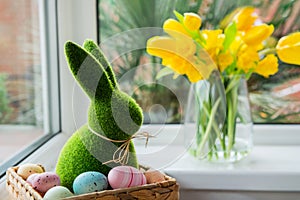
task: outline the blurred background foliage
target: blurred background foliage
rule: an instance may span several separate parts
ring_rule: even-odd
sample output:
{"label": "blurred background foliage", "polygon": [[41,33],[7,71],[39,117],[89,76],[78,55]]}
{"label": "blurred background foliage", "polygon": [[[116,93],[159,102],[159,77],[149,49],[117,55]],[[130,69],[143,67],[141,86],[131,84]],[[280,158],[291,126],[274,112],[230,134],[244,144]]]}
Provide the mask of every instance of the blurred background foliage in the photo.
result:
{"label": "blurred background foliage", "polygon": [[21,125],[43,127],[43,97],[42,82],[40,52],[40,28],[38,2],[37,0],[17,1],[19,2],[3,0],[0,5],[1,9],[0,16],[0,40],[1,44],[0,49],[0,53],[1,57],[0,62],[0,125]]}
{"label": "blurred background foliage", "polygon": [[8,94],[6,87],[5,80],[6,82],[7,76],[6,74],[0,74],[0,124],[5,123],[8,121],[9,116],[11,112],[11,108],[9,107]]}
{"label": "blurred background foliage", "polygon": [[[99,0],[99,35],[100,41],[104,41],[109,38],[119,33],[133,29],[147,27],[162,27],[163,22],[168,18],[174,18],[173,10],[177,10],[181,13],[188,12],[194,12],[199,14],[203,20],[202,28],[209,29],[217,28],[221,20],[229,13],[238,7],[250,5],[256,7],[261,18],[264,22],[275,25],[274,39],[268,44],[273,46],[278,38],[295,31],[299,31],[300,25],[300,0]],[[248,83],[252,108],[253,121],[257,123],[300,123],[300,67],[281,63],[280,62],[279,73],[267,79],[257,75],[252,76]],[[154,63],[160,63],[159,59],[151,57],[145,53],[145,49],[138,49],[120,56],[118,60],[113,63],[113,67],[119,78],[129,70],[151,62],[153,67],[145,68],[143,72],[137,70],[133,79],[133,84],[129,86],[134,91],[133,95],[142,106],[146,117],[145,123],[179,123],[183,118],[184,110],[178,105],[178,101],[175,95],[170,92],[168,88],[159,86],[156,84],[146,85],[139,87],[137,82],[144,79],[145,73],[149,79],[155,82],[155,77],[161,66]],[[152,116],[160,116],[160,114],[167,113],[165,121],[161,121],[160,117],[148,118],[147,117],[151,111],[151,105],[161,104],[165,110],[159,109]],[[189,90],[186,86],[178,83],[178,90]],[[130,39],[127,45],[138,41],[138,37]]]}

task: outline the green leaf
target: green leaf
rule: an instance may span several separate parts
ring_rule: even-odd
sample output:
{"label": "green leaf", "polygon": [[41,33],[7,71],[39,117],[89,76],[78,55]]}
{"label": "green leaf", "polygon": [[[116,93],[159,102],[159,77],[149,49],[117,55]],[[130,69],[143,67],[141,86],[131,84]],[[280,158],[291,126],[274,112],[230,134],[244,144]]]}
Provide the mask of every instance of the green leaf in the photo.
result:
{"label": "green leaf", "polygon": [[225,39],[223,43],[223,48],[224,46],[223,52],[225,52],[229,47],[234,40],[236,36],[237,32],[237,27],[235,22],[234,22],[230,24],[229,24],[226,28],[224,32],[225,34]]}
{"label": "green leaf", "polygon": [[156,79],[159,79],[163,77],[171,74],[175,72],[171,69],[167,67],[165,67],[159,71],[156,76]]}
{"label": "green leaf", "polygon": [[176,17],[180,23],[183,23],[184,16],[175,10],[173,11]]}

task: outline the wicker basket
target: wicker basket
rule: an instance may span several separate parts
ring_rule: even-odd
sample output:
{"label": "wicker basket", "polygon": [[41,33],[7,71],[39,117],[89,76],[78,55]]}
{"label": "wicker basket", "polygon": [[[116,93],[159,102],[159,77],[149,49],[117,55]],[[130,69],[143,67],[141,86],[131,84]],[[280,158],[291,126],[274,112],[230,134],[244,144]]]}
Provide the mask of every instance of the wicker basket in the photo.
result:
{"label": "wicker basket", "polygon": [[[64,198],[67,200],[115,200],[128,200],[132,199],[137,200],[179,200],[179,186],[175,179],[165,175],[165,181],[160,182],[158,183],[148,184],[141,186],[122,189],[109,190],[81,195]],[[43,200],[42,196],[37,192],[23,179],[17,174],[18,167],[12,167],[7,170],[6,174],[7,178],[7,189],[13,199],[24,200]]]}

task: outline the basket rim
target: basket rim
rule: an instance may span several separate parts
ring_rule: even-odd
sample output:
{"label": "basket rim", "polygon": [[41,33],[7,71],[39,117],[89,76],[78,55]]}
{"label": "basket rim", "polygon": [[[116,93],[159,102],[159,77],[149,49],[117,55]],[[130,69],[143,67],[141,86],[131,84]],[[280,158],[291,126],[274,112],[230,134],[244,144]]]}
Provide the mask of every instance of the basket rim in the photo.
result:
{"label": "basket rim", "polygon": [[94,197],[103,197],[109,195],[124,193],[128,193],[136,191],[143,189],[150,189],[162,187],[164,188],[169,187],[173,185],[177,185],[178,187],[178,184],[175,179],[169,176],[165,175],[165,179],[167,180],[161,182],[148,184],[126,188],[122,188],[110,190],[104,190],[102,191],[89,193],[85,194],[77,195],[65,198],[63,199],[67,200],[75,198],[84,198],[93,196]]}

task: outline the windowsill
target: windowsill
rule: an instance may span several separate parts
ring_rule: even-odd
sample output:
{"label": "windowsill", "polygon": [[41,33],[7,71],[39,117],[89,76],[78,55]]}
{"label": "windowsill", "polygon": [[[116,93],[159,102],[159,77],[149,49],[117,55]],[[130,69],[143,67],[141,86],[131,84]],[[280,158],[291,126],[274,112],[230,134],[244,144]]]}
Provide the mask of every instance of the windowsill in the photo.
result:
{"label": "windowsill", "polygon": [[300,191],[300,146],[256,146],[247,159],[244,160],[235,164],[220,165],[201,162],[186,154],[180,159],[172,165],[166,168],[165,172],[171,176],[175,177],[180,184],[182,189],[201,190],[236,190],[259,191]]}
{"label": "windowsill", "polygon": [[[163,169],[166,173],[175,178],[180,184],[181,189],[188,190],[222,190],[241,191],[245,190],[250,191],[300,192],[300,156],[300,145],[255,145],[254,149],[248,158],[236,164],[222,165],[210,164],[201,162],[193,158],[185,153],[180,157],[166,165]],[[57,157],[63,145],[69,136],[66,134],[59,134],[51,140],[29,157],[22,163],[39,163],[45,166],[47,171],[53,171],[55,167]],[[163,145],[152,142],[157,137],[149,141],[147,151],[158,152],[162,149]],[[7,199],[7,194],[5,190],[5,181],[3,178],[0,182],[0,199]],[[166,156],[156,157],[156,161],[152,160],[144,164],[155,167],[159,166],[160,162],[165,159]],[[136,142],[136,148],[137,152],[145,151],[144,142]],[[166,148],[172,153],[178,148],[182,147],[175,145]],[[145,154],[140,153],[138,159],[142,158]]]}
{"label": "windowsill", "polygon": [[[43,136],[43,130],[35,127],[34,126],[18,125],[0,125],[0,164],[4,161],[12,156],[17,152],[21,150],[34,141],[40,137]],[[14,139],[18,137],[18,140]]]}
{"label": "windowsill", "polygon": [[[36,151],[23,161],[21,162],[24,163],[34,163],[41,164],[45,167],[46,171],[51,171],[55,170],[56,160],[62,147],[70,135],[62,133],[57,135],[50,140],[44,145]],[[5,187],[6,183],[5,177],[1,179],[0,180],[0,199],[3,200],[7,200],[9,199],[8,192],[7,192]]]}

